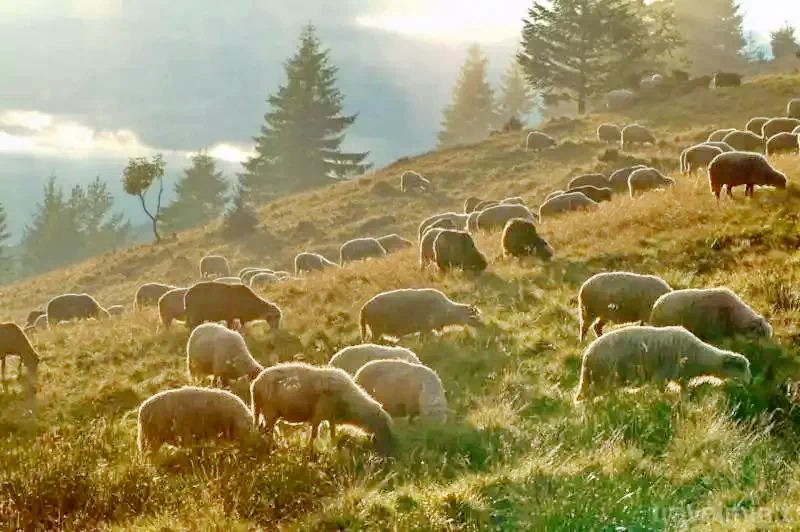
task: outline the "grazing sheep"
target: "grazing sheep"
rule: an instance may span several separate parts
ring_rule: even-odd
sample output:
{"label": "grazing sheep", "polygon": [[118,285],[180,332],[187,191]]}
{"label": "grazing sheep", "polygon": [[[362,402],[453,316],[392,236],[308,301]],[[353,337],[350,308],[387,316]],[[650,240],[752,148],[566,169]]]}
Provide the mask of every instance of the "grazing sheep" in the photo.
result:
{"label": "grazing sheep", "polygon": [[600,188],[593,186],[588,185],[570,188],[570,192],[574,192],[581,193],[593,201],[599,203],[605,201],[610,201],[612,196],[612,190],[606,187]]}
{"label": "grazing sheep", "polygon": [[621,89],[619,90],[614,90],[607,93],[605,99],[605,104],[608,110],[618,110],[633,104],[637,99],[636,93],[627,89]]}
{"label": "grazing sheep", "polygon": [[719,199],[722,188],[726,185],[728,194],[732,199],[732,191],[735,186],[746,185],[745,196],[753,196],[754,185],[762,185],[773,186],[779,189],[786,189],[786,176],[773,168],[763,155],[749,152],[730,152],[718,155],[711,163],[708,170],[710,187],[713,194]]}
{"label": "grazing sheep", "polygon": [[800,135],[800,125],[793,129],[791,133],[796,135]]}
{"label": "grazing sheep", "polygon": [[268,285],[273,283],[280,282],[281,278],[273,273],[268,273],[264,272],[262,273],[258,273],[252,276],[250,280],[249,285],[251,289],[262,288]]}
{"label": "grazing sheep", "polygon": [[717,147],[705,144],[699,144],[685,149],[681,154],[680,159],[680,171],[684,174],[695,172],[702,167],[706,169],[715,156],[723,153],[723,150]]}
{"label": "grazing sheep", "polygon": [[281,313],[279,307],[259,297],[249,287],[242,285],[229,285],[212,282],[200,282],[189,288],[185,296],[185,301],[187,324],[190,330],[207,321],[216,322],[225,321],[230,329],[237,318],[243,326],[248,322],[262,319],[267,321],[271,328],[279,328]]}
{"label": "grazing sheep", "polygon": [[347,241],[340,247],[340,263],[343,267],[347,263],[374,257],[381,257],[386,255],[386,251],[376,239],[372,238],[358,238]]}
{"label": "grazing sheep", "polygon": [[724,141],[724,138],[730,133],[737,131],[735,128],[727,128],[721,129],[716,130],[710,134],[707,140],[709,142],[715,142]]}
{"label": "grazing sheep", "polygon": [[553,138],[543,132],[533,131],[527,134],[526,140],[525,153],[530,150],[537,151],[553,147],[557,144]]}
{"label": "grazing sheep", "polygon": [[705,340],[720,336],[731,336],[742,334],[768,338],[772,337],[772,328],[766,319],[754,311],[728,288],[723,288],[677,290],[662,296],[654,303],[649,323],[655,326],[681,325],[699,337]]}
{"label": "grazing sheep", "polygon": [[547,194],[544,200],[545,201],[546,201],[553,198],[563,194],[566,192],[563,190],[554,190]]}
{"label": "grazing sheep", "polygon": [[442,423],[447,421],[448,406],[443,385],[435,371],[425,365],[396,360],[376,360],[369,362],[359,369],[355,377],[355,382],[363,388],[393,417],[409,416],[410,420],[418,416],[428,421]]}
{"label": "grazing sheep", "polygon": [[162,295],[177,287],[166,284],[156,282],[144,283],[137,289],[134,300],[134,309],[140,310],[147,306],[154,306]]}
{"label": "grazing sheep", "polygon": [[158,302],[159,315],[163,324],[168,330],[175,319],[186,321],[186,309],[184,299],[188,288],[177,288],[168,292],[161,297]]}
{"label": "grazing sheep", "polygon": [[619,143],[621,136],[621,129],[616,124],[608,123],[604,123],[597,127],[597,138],[599,142],[610,143]]}
{"label": "grazing sheep", "polygon": [[766,154],[771,156],[783,152],[791,152],[798,153],[798,134],[783,132],[774,135],[767,140],[766,147]]}
{"label": "grazing sheep", "polygon": [[97,301],[91,296],[87,294],[65,294],[55,297],[47,304],[46,311],[50,325],[54,325],[64,321],[71,321],[75,319],[86,319],[93,318],[97,319],[106,318],[110,316],[107,310],[101,307]]}
{"label": "grazing sheep", "polygon": [[106,309],[110,315],[118,316],[124,314],[125,310],[125,307],[121,305],[112,305],[114,306],[110,306]]}
{"label": "grazing sheep", "polygon": [[592,209],[596,208],[600,205],[583,194],[584,193],[577,192],[568,192],[550,199],[544,202],[539,209],[539,219],[543,220],[548,217],[571,211],[582,209]]}
{"label": "grazing sheep", "polygon": [[753,133],[760,136],[762,132],[764,124],[771,119],[768,117],[754,117],[749,120],[746,125],[745,130]]}
{"label": "grazing sheep", "polygon": [[316,440],[321,422],[327,420],[330,427],[331,439],[335,438],[335,428],[337,424],[350,424],[361,428],[374,435],[376,449],[385,455],[390,451],[393,439],[391,418],[376,401],[354,382],[351,376],[341,369],[330,367],[317,367],[302,363],[284,363],[265,369],[251,384],[252,407],[254,422],[271,440],[274,425],[281,418],[290,423],[309,423],[311,427],[309,446]]}
{"label": "grazing sheep", "polygon": [[503,231],[502,240],[503,256],[506,257],[510,256],[515,257],[536,256],[546,261],[551,259],[554,253],[553,250],[547,242],[538,235],[534,223],[529,220],[516,218],[508,221]]}
{"label": "grazing sheep", "polygon": [[737,151],[731,146],[723,141],[706,141],[701,144],[719,148],[722,152],[726,152]]}
{"label": "grazing sheep", "polygon": [[3,388],[7,390],[6,375],[6,357],[12,355],[18,356],[20,360],[18,373],[21,375],[21,367],[24,365],[27,371],[27,387],[29,397],[33,397],[36,391],[37,371],[39,360],[39,355],[33,347],[22,329],[14,323],[0,323],[0,379],[2,382]]}
{"label": "grazing sheep", "polygon": [[478,230],[477,220],[479,216],[482,211],[476,211],[471,212],[467,220],[467,225],[466,230],[471,233],[476,233]]}
{"label": "grazing sheep", "polygon": [[662,382],[673,381],[683,385],[695,377],[712,376],[724,379],[730,378],[749,382],[751,377],[749,360],[740,354],[722,350],[705,343],[683,327],[638,327],[634,326],[615,330],[594,340],[583,352],[579,384],[575,399],[576,403],[600,394],[607,390],[627,384],[637,384],[650,381]]}
{"label": "grazing sheep", "polygon": [[391,253],[413,247],[414,244],[410,241],[396,234],[389,234],[377,238],[377,240],[381,246],[385,249],[387,253]]}
{"label": "grazing sheep", "polygon": [[457,230],[457,225],[451,219],[447,218],[443,218],[431,224],[426,227],[424,233],[432,229]]}
{"label": "grazing sheep", "polygon": [[387,346],[376,344],[361,344],[343,348],[335,354],[330,360],[328,366],[335,367],[341,369],[354,376],[363,365],[374,360],[396,359],[416,364],[421,364],[420,360],[414,352],[406,348],[398,346]]}
{"label": "grazing sheep", "polygon": [[505,205],[501,204],[487,208],[481,211],[476,220],[477,226],[480,231],[501,231],[509,220],[516,218],[521,218],[535,221],[535,216],[525,205]]}
{"label": "grazing sheep", "polygon": [[508,197],[501,200],[500,205],[521,205],[525,207],[526,203],[525,199],[520,196],[516,196],[512,197]]}
{"label": "grazing sheep", "polygon": [[33,324],[32,327],[36,329],[47,329],[48,327],[48,319],[46,314],[44,314],[36,318],[36,319]]}
{"label": "grazing sheep", "polygon": [[641,79],[640,88],[643,92],[650,92],[654,91],[663,85],[664,78],[659,74],[655,74],[642,80]]}
{"label": "grazing sheep", "polygon": [[653,168],[636,169],[629,177],[629,185],[630,197],[634,197],[643,192],[655,189],[674,185],[674,180],[665,176],[660,172]]}
{"label": "grazing sheep", "polygon": [[740,86],[742,82],[742,76],[738,74],[734,73],[722,72],[715,72],[713,75],[713,85],[715,88],[724,87],[729,87]]}
{"label": "grazing sheep", "polygon": [[213,276],[227,277],[231,275],[230,267],[228,261],[225,257],[217,255],[209,255],[202,258],[200,262],[200,273],[202,278]]}
{"label": "grazing sheep", "polygon": [[578,297],[579,319],[579,341],[582,342],[588,330],[591,326],[598,337],[603,334],[603,327],[609,320],[617,323],[634,322],[648,322],[653,305],[658,298],[673,289],[664,281],[656,276],[624,272],[607,272],[594,275],[584,282],[579,291]]}
{"label": "grazing sheep", "polygon": [[572,178],[569,183],[567,189],[569,191],[573,191],[573,189],[585,186],[592,186],[598,188],[610,188],[609,180],[603,174],[597,173],[592,173],[590,174],[585,174]]}
{"label": "grazing sheep", "polygon": [[792,132],[795,127],[800,126],[800,119],[785,117],[778,117],[771,119],[764,124],[762,128],[761,135],[762,139],[768,139],[779,133],[786,132]]}
{"label": "grazing sheep", "polygon": [[305,272],[310,272],[327,269],[328,268],[338,268],[338,265],[319,254],[310,252],[302,252],[295,256],[294,262],[295,270],[295,275],[298,276]]}
{"label": "grazing sheep", "polygon": [[656,139],[650,130],[645,127],[638,124],[631,124],[623,128],[621,135],[621,145],[623,150],[630,147],[635,144],[641,145],[647,143],[655,145],[656,143]]}
{"label": "grazing sheep", "polygon": [[244,277],[250,273],[253,272],[261,270],[261,268],[255,267],[245,267],[240,270],[237,276],[243,279],[244,281]]}
{"label": "grazing sheep", "polygon": [[243,439],[253,430],[253,417],[246,404],[233,393],[223,390],[187,386],[180,388],[167,390],[150,397],[138,407],[138,447],[140,454],[156,453],[164,443],[180,446],[189,446],[201,440],[224,440],[231,441]]}
{"label": "grazing sheep", "polygon": [[30,311],[27,317],[26,322],[26,327],[34,325],[37,319],[42,315],[46,315],[46,310],[37,309],[36,310]]}
{"label": "grazing sheep", "polygon": [[422,333],[433,330],[440,330],[449,325],[464,325],[481,326],[480,312],[476,306],[457,303],[451,300],[441,292],[434,289],[427,288],[423,289],[401,289],[380,293],[365,303],[361,308],[359,321],[362,341],[373,339],[377,341],[386,335],[400,337],[415,333]]}
{"label": "grazing sheep", "polygon": [[227,386],[228,382],[245,376],[254,379],[263,370],[263,366],[252,357],[241,334],[216,323],[204,323],[195,328],[188,339],[186,350],[187,356],[187,372],[190,379],[202,379],[211,375],[213,385]]}
{"label": "grazing sheep", "polygon": [[421,192],[427,192],[431,190],[432,186],[430,180],[424,177],[420,174],[414,171],[408,170],[401,175],[401,192],[405,193],[414,190]]}
{"label": "grazing sheep", "polygon": [[499,205],[500,203],[499,201],[493,200],[485,200],[481,202],[475,207],[476,212],[477,211],[481,211],[493,206]]}
{"label": "grazing sheep", "polygon": [[800,119],[800,99],[791,99],[787,104],[787,116],[793,118]]}
{"label": "grazing sheep", "polygon": [[244,275],[240,276],[242,283],[249,286],[253,278],[257,275],[262,273],[276,275],[274,276],[279,277],[275,274],[277,273],[272,270],[264,268],[254,268],[244,274]]}
{"label": "grazing sheep", "polygon": [[636,170],[642,168],[647,168],[643,165],[637,165],[619,169],[612,173],[607,186],[609,186],[614,192],[621,193],[628,193],[629,189],[628,180],[631,173]]}
{"label": "grazing sheep", "polygon": [[479,272],[484,271],[488,265],[486,258],[477,248],[472,237],[469,233],[460,231],[444,230],[434,240],[434,260],[441,271],[447,271],[453,268],[459,268],[466,271]]}
{"label": "grazing sheep", "polygon": [[452,222],[452,226],[446,223],[447,227],[443,227],[442,224],[436,226],[442,228],[463,230],[466,226],[469,215],[460,213],[450,212],[446,212],[444,213],[440,213],[430,216],[421,222],[418,231],[418,239],[421,239],[426,230],[437,224],[443,220],[448,220]]}
{"label": "grazing sheep", "polygon": [[213,280],[213,282],[229,285],[238,285],[243,284],[242,279],[238,277],[218,277]]}
{"label": "grazing sheep", "polygon": [[468,214],[474,212],[476,208],[483,200],[472,196],[465,200],[464,205],[464,213]]}
{"label": "grazing sheep", "polygon": [[436,238],[446,229],[438,228],[427,229],[420,242],[419,247],[419,254],[420,270],[424,270],[429,264],[435,263],[435,257],[434,246]]}

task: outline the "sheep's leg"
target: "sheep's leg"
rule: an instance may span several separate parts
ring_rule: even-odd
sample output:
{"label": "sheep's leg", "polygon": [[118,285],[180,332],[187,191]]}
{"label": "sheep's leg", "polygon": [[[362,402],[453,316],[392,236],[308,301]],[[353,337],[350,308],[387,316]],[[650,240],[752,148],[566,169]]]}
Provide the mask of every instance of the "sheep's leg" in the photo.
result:
{"label": "sheep's leg", "polygon": [[336,424],[332,421],[334,420],[328,420],[330,432],[330,438],[332,441],[335,440],[336,436]]}
{"label": "sheep's leg", "polygon": [[732,190],[733,189],[732,185],[728,184],[727,187],[727,192],[728,196],[732,199],[735,199],[733,195]]}
{"label": "sheep's leg", "polygon": [[594,331],[596,336],[598,337],[602,336],[603,332],[603,328],[606,322],[606,321],[601,318],[594,323],[593,327],[593,331]]}
{"label": "sheep's leg", "polygon": [[746,189],[745,196],[748,196],[752,198],[754,193],[754,185],[750,184],[748,184],[747,186],[746,184]]}

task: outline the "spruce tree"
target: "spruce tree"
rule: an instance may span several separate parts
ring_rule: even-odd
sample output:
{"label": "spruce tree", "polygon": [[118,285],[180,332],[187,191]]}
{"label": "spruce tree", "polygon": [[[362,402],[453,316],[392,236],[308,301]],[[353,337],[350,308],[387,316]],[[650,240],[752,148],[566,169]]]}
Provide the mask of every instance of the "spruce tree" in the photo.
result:
{"label": "spruce tree", "polygon": [[248,201],[246,188],[240,182],[235,185],[232,197],[232,204],[226,212],[224,216],[223,225],[223,231],[226,237],[231,238],[239,238],[254,231],[258,223],[258,219]]}
{"label": "spruce tree", "polygon": [[796,53],[798,49],[798,44],[795,38],[795,27],[787,23],[783,27],[771,32],[770,33],[770,42],[772,53],[774,58],[779,58],[792,55]]}
{"label": "spruce tree", "polygon": [[287,82],[268,98],[269,109],[265,115],[260,135],[254,139],[256,143],[256,155],[244,164],[245,171],[241,176],[240,183],[253,198],[259,200],[272,195],[280,195],[346,178],[351,175],[363,173],[368,166],[364,162],[369,153],[346,153],[341,150],[345,130],[355,122],[357,115],[343,115],[343,96],[336,86],[338,69],[331,63],[330,51],[323,49],[314,27],[310,24],[302,31],[298,52],[284,64]]}
{"label": "spruce tree", "polygon": [[183,174],[175,185],[176,198],[171,204],[164,208],[162,215],[164,225],[170,230],[175,231],[201,225],[219,216],[224,211],[229,184],[222,173],[217,170],[215,159],[203,152],[193,155],[190,168],[184,169]]}
{"label": "spruce tree", "polygon": [[743,17],[738,3],[733,0],[671,0],[678,29],[686,43],[682,50],[692,65],[692,70],[699,74],[709,74],[714,71],[735,70],[743,65],[745,60],[741,52],[746,44],[742,30]]}
{"label": "spruce tree", "polygon": [[523,122],[537,107],[535,94],[530,86],[523,70],[516,57],[513,57],[506,70],[501,80],[500,93],[498,100],[498,119],[496,123],[499,128],[513,117]]}
{"label": "spruce tree", "polygon": [[453,146],[478,142],[486,138],[491,130],[497,123],[497,116],[495,109],[494,93],[487,80],[488,61],[478,44],[474,44],[468,50],[465,62],[461,68],[459,77],[453,91],[453,102],[445,108],[442,129],[438,135],[438,148],[445,148]]}
{"label": "spruce tree", "polygon": [[614,86],[616,80],[623,79],[640,67],[648,49],[647,29],[636,15],[636,5],[629,0],[554,0],[546,4],[535,1],[524,24],[522,34],[522,50],[518,56],[531,85],[546,94],[556,91],[563,91],[577,102],[578,113],[586,113],[587,100]]}

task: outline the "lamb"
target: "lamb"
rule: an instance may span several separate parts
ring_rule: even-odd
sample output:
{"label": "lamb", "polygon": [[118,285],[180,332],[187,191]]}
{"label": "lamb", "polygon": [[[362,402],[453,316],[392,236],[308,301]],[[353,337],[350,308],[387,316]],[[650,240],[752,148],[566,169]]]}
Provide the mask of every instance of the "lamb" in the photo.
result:
{"label": "lamb", "polygon": [[202,258],[200,262],[200,273],[203,278],[211,276],[216,276],[227,277],[231,275],[230,267],[228,261],[225,257],[217,255],[209,255]]}
{"label": "lamb", "polygon": [[682,327],[667,327],[633,326],[616,330],[594,340],[583,352],[579,383],[575,401],[580,402],[623,384],[636,384],[651,381],[661,382],[674,381],[683,385],[695,377],[712,376],[724,379],[735,379],[750,383],[751,377],[749,360],[741,354],[722,350],[705,343]]}
{"label": "lamb", "polygon": [[621,193],[627,193],[629,190],[628,180],[631,173],[640,168],[647,168],[643,165],[637,165],[629,167],[623,168],[617,170],[610,176],[608,185],[614,192]]}
{"label": "lamb", "polygon": [[483,326],[480,320],[480,312],[476,306],[456,303],[436,289],[425,288],[423,289],[401,289],[379,293],[361,307],[359,319],[362,342],[372,339],[379,340],[386,335],[400,337],[410,334],[437,330],[442,331],[446,325],[469,325],[477,327]]}
{"label": "lamb", "polygon": [[249,285],[251,289],[262,288],[270,284],[278,282],[281,280],[278,276],[273,273],[261,272],[262,273],[257,273],[250,278]]}
{"label": "lamb", "polygon": [[553,250],[547,242],[538,235],[534,224],[529,220],[516,218],[508,221],[503,232],[502,239],[503,257],[513,257],[536,256],[545,261],[550,260],[554,254]]}
{"label": "lamb", "polygon": [[186,309],[184,301],[188,288],[176,288],[166,293],[159,299],[158,304],[159,314],[162,322],[168,330],[171,326],[172,322],[176,319],[186,321]]}
{"label": "lamb", "polygon": [[571,191],[576,188],[587,186],[592,186],[598,188],[610,188],[609,180],[603,174],[597,173],[593,173],[589,174],[583,174],[571,179],[566,190]]}
{"label": "lamb", "polygon": [[482,202],[482,200],[473,196],[471,196],[465,200],[464,205],[464,213],[469,214],[475,211],[477,206]]}
{"label": "lamb", "polygon": [[786,132],[791,132],[796,127],[800,125],[800,119],[785,117],[778,117],[771,119],[764,124],[762,128],[761,135],[763,139],[768,139],[779,133]]}
{"label": "lamb", "polygon": [[0,323],[0,379],[2,382],[3,388],[7,390],[6,375],[6,357],[12,355],[18,356],[20,360],[19,369],[24,365],[26,369],[26,374],[28,394],[30,398],[34,398],[36,391],[37,371],[39,360],[39,355],[33,347],[22,329],[14,323]]}
{"label": "lamb", "polygon": [[253,379],[263,370],[263,366],[252,357],[241,334],[216,323],[204,323],[195,328],[188,339],[186,351],[187,355],[187,372],[190,379],[201,379],[211,375],[213,385],[227,386],[229,381],[237,380],[242,377]]}
{"label": "lamb", "polygon": [[510,219],[519,218],[534,220],[534,215],[525,205],[502,204],[487,208],[478,215],[476,220],[477,226],[480,231],[501,231]]}
{"label": "lamb", "polygon": [[140,310],[148,306],[156,305],[159,299],[159,298],[169,291],[177,287],[166,284],[157,282],[150,282],[141,285],[136,292],[134,300],[134,309]]}
{"label": "lamb", "polygon": [[243,326],[248,322],[261,319],[266,320],[270,327],[278,329],[281,318],[281,312],[279,307],[257,296],[249,287],[242,285],[226,285],[219,282],[200,282],[189,288],[184,298],[186,310],[187,325],[191,331],[203,322],[210,321],[214,322],[225,321],[230,329],[237,318]]}
{"label": "lamb", "polygon": [[93,318],[97,319],[106,318],[110,316],[107,310],[101,307],[97,301],[91,296],[87,294],[62,294],[51,299],[46,308],[49,324],[54,325],[64,321],[70,321],[74,319],[84,319]]}
{"label": "lamb", "polygon": [[772,337],[772,328],[766,319],[754,311],[728,288],[721,288],[676,290],[659,298],[654,304],[649,322],[655,326],[681,325],[702,339],[707,340],[721,336],[732,336],[739,334],[768,338]]}
{"label": "lamb", "polygon": [[771,119],[768,117],[754,117],[749,120],[746,125],[745,130],[753,133],[757,135],[761,136],[764,124]]}
{"label": "lamb", "polygon": [[410,241],[394,233],[379,237],[377,240],[381,246],[385,249],[387,253],[391,253],[412,247],[414,244]]}
{"label": "lamb", "polygon": [[441,271],[447,271],[453,268],[459,268],[466,271],[481,272],[487,268],[488,264],[486,258],[477,248],[472,237],[468,232],[445,230],[438,234],[433,245],[435,262]]}
{"label": "lamb", "polygon": [[655,145],[656,139],[650,130],[638,124],[631,124],[623,128],[621,135],[621,144],[623,151],[626,147],[630,148],[633,144],[641,144],[649,143]]}
{"label": "lamb", "polygon": [[719,199],[722,188],[726,185],[728,194],[732,199],[732,190],[735,186],[746,185],[745,196],[752,196],[756,185],[762,185],[773,186],[779,189],[785,189],[787,181],[785,176],[771,166],[764,156],[749,152],[730,152],[718,155],[711,163],[708,170],[710,187],[713,194]]}
{"label": "lamb", "polygon": [[666,186],[667,187],[674,185],[674,180],[661,174],[662,173],[653,168],[636,169],[629,177],[629,185],[630,197],[635,197],[639,194],[646,191]]}
{"label": "lamb", "polygon": [[361,367],[355,377],[355,382],[367,391],[384,409],[392,417],[409,416],[410,420],[418,416],[429,422],[443,423],[447,421],[448,406],[443,385],[438,375],[430,367],[417,363],[412,363],[402,360],[374,360]]}
{"label": "lamb", "polygon": [[360,427],[374,435],[376,450],[386,455],[392,447],[392,420],[382,407],[354,382],[351,376],[341,369],[329,367],[316,367],[302,363],[283,363],[266,369],[251,383],[252,408],[255,426],[260,428],[271,439],[274,425],[281,418],[291,423],[311,423],[310,447],[318,434],[320,422],[328,420],[331,438],[335,438],[336,424],[350,424]]}
{"label": "lamb", "polygon": [[387,346],[375,344],[361,344],[343,348],[335,354],[330,360],[328,366],[335,367],[341,369],[354,376],[362,366],[369,362],[376,360],[392,359],[403,360],[410,363],[421,364],[420,360],[414,352],[406,348],[397,346]]}
{"label": "lamb", "polygon": [[539,209],[539,216],[540,220],[570,211],[581,209],[592,209],[597,208],[599,204],[579,192],[567,192],[544,202]]}
{"label": "lamb", "polygon": [[225,440],[229,441],[242,440],[251,433],[253,426],[253,417],[246,404],[230,391],[187,386],[180,388],[167,390],[152,396],[140,404],[138,411],[138,449],[141,454],[146,455],[157,452],[164,443],[180,446],[189,446],[198,441],[205,440]]}
{"label": "lamb", "polygon": [[619,143],[621,136],[621,130],[616,124],[608,123],[604,123],[597,127],[597,137],[598,141],[608,144],[611,143]]}
{"label": "lamb", "polygon": [[433,228],[426,231],[420,242],[419,249],[419,254],[420,270],[424,270],[428,265],[435,262],[434,244],[436,239],[446,229],[437,228]]}
{"label": "lamb", "polygon": [[740,86],[742,82],[742,76],[738,74],[734,73],[722,72],[715,72],[713,76],[713,85],[715,88],[724,87],[729,87]]}
{"label": "lamb", "polygon": [[721,129],[716,130],[710,134],[707,140],[709,142],[716,142],[723,141],[726,136],[730,133],[737,131],[735,128],[727,128]]}
{"label": "lamb", "polygon": [[747,131],[740,131],[736,130],[726,135],[723,140],[737,151],[764,152],[764,141],[762,137],[751,132]]}
{"label": "lamb", "polygon": [[605,201],[610,201],[612,196],[612,190],[606,187],[600,188],[594,186],[590,186],[581,186],[570,189],[570,192],[576,192],[581,193],[593,201],[597,203]]}
{"label": "lamb", "polygon": [[800,99],[791,99],[787,104],[787,116],[796,119],[800,119]]}
{"label": "lamb", "polygon": [[305,272],[319,271],[329,268],[338,268],[338,265],[319,254],[310,252],[302,252],[295,256],[294,262],[295,270],[295,275],[298,276]]}
{"label": "lamb", "polygon": [[614,90],[607,93],[605,99],[606,107],[610,110],[619,110],[634,103],[637,99],[637,95],[633,91],[626,89],[622,89],[618,90]]}
{"label": "lamb", "polygon": [[374,257],[381,257],[386,255],[386,251],[375,238],[358,238],[347,241],[340,247],[340,263],[343,267],[347,263]]}
{"label": "lamb", "polygon": [[537,151],[553,147],[555,147],[557,143],[552,137],[542,132],[536,131],[528,132],[526,139],[525,152],[530,150]]}
{"label": "lamb", "polygon": [[598,337],[603,334],[603,327],[609,320],[617,323],[634,322],[646,323],[649,319],[653,305],[658,298],[673,290],[666,282],[655,276],[624,272],[606,272],[596,274],[583,283],[578,294],[579,322],[579,342],[582,342],[590,326]]}
{"label": "lamb", "polygon": [[766,154],[771,156],[783,152],[789,152],[798,153],[798,134],[783,132],[774,135],[767,140],[766,147]]}
{"label": "lamb", "polygon": [[680,171],[684,174],[695,172],[700,168],[707,168],[713,158],[724,151],[717,147],[705,144],[699,144],[694,146],[687,148],[681,153],[680,160]]}
{"label": "lamb", "polygon": [[405,172],[401,176],[401,192],[405,193],[414,190],[421,192],[427,192],[431,190],[432,186],[430,180],[424,177],[420,174],[410,170]]}
{"label": "lamb", "polygon": [[26,321],[26,327],[33,326],[38,318],[43,315],[46,315],[46,311],[41,309],[37,309],[29,312]]}

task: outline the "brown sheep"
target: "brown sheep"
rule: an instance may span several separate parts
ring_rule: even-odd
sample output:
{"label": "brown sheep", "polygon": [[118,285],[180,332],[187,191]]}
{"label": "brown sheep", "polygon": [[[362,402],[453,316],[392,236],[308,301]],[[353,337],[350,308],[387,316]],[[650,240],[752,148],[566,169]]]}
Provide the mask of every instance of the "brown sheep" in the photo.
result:
{"label": "brown sheep", "polygon": [[225,257],[217,255],[209,255],[202,258],[200,262],[200,273],[203,278],[211,276],[215,276],[226,277],[232,275],[228,261]]}
{"label": "brown sheep", "polygon": [[707,169],[712,159],[724,151],[720,148],[706,144],[699,144],[685,149],[681,154],[680,159],[680,171],[684,174],[695,172],[701,168]]}
{"label": "brown sheep", "polygon": [[98,302],[91,296],[87,294],[63,294],[50,300],[46,307],[49,325],[54,326],[62,321],[70,321],[74,319],[84,319],[93,318],[97,319],[106,318],[110,316],[107,310],[100,306]]}
{"label": "brown sheep", "polygon": [[136,292],[134,300],[134,309],[140,310],[148,306],[156,305],[160,297],[169,291],[178,287],[156,282],[149,282],[141,285]]}
{"label": "brown sheep", "polygon": [[772,155],[784,152],[789,152],[798,153],[798,134],[783,132],[774,135],[767,140],[766,147],[766,155]]}
{"label": "brown sheep", "polygon": [[737,131],[735,128],[725,128],[716,130],[709,135],[707,142],[716,142],[723,141],[728,134],[732,132]]}
{"label": "brown sheep", "polygon": [[751,132],[747,131],[741,131],[735,130],[726,135],[723,140],[737,151],[762,152],[764,151],[764,142],[762,137]]}
{"label": "brown sheep", "polygon": [[521,257],[534,255],[546,261],[551,259],[554,253],[552,249],[548,243],[538,235],[534,224],[530,220],[520,219],[516,218],[508,221],[504,229],[502,237],[503,256]]}
{"label": "brown sheep", "polygon": [[159,314],[162,322],[168,330],[172,323],[175,319],[185,321],[186,310],[184,300],[188,288],[176,288],[164,294],[158,301]]}
{"label": "brown sheep", "polygon": [[608,144],[611,143],[619,143],[621,136],[621,129],[616,124],[610,123],[604,123],[597,127],[597,133],[596,131],[598,141]]}
{"label": "brown sheep", "polygon": [[39,355],[33,347],[25,334],[19,326],[14,323],[0,323],[0,379],[2,380],[3,388],[7,390],[6,377],[6,357],[12,355],[18,356],[20,360],[18,373],[21,378],[21,367],[24,365],[27,371],[27,381],[28,393],[31,398],[35,395],[36,389],[37,371],[39,360]]}
{"label": "brown sheep", "polygon": [[709,184],[712,192],[718,200],[723,187],[727,186],[728,195],[733,198],[732,190],[734,186],[746,185],[745,196],[753,196],[754,185],[762,185],[773,186],[779,189],[786,189],[786,177],[772,167],[763,155],[749,152],[731,152],[718,155],[709,166]]}
{"label": "brown sheep", "polygon": [[344,266],[347,263],[370,258],[382,257],[386,255],[386,251],[375,238],[358,238],[347,241],[340,247],[340,265]]}
{"label": "brown sheep", "polygon": [[761,136],[763,127],[766,122],[771,119],[768,117],[754,117],[749,120],[746,125],[745,130]]}
{"label": "brown sheep", "polygon": [[590,174],[584,174],[571,179],[567,187],[567,191],[573,191],[573,189],[585,186],[592,186],[598,188],[609,188],[610,186],[609,179],[602,174],[598,173],[592,173]]}
{"label": "brown sheep", "polygon": [[637,165],[615,170],[609,179],[608,185],[615,193],[626,193],[629,191],[628,180],[631,173],[637,169],[642,168],[647,168],[643,165]]}
{"label": "brown sheep", "polygon": [[585,196],[598,203],[605,201],[610,201],[612,196],[612,190],[606,187],[600,188],[588,185],[586,186],[581,186],[569,189],[570,192],[575,192],[584,194]]}
{"label": "brown sheep", "polygon": [[599,204],[584,195],[583,193],[570,191],[545,201],[539,208],[539,219],[544,220],[549,217],[559,214],[576,210],[585,210],[597,208]]}
{"label": "brown sheep", "polygon": [[414,190],[421,192],[427,192],[431,190],[432,186],[430,180],[424,177],[420,174],[414,171],[408,170],[401,175],[401,191],[404,193]]}
{"label": "brown sheep", "polygon": [[742,82],[742,77],[740,74],[724,72],[715,72],[713,76],[713,85],[715,88],[724,87],[729,87],[740,86]]}
{"label": "brown sheep", "polygon": [[531,150],[536,151],[555,147],[557,143],[553,138],[546,134],[538,131],[532,131],[526,136],[525,153]]}
{"label": "brown sheep", "polygon": [[413,247],[414,244],[410,241],[396,234],[389,234],[377,238],[377,240],[381,246],[385,249],[387,253],[390,253]]}
{"label": "brown sheep", "polygon": [[476,220],[477,226],[480,231],[501,231],[509,220],[515,218],[519,218],[535,220],[535,215],[524,205],[502,204],[490,207],[481,211]]}
{"label": "brown sheep", "polygon": [[434,242],[434,259],[440,271],[447,271],[453,268],[458,268],[475,272],[484,271],[488,265],[486,258],[477,248],[471,235],[466,232],[447,230],[440,232]]}
{"label": "brown sheep", "polygon": [[327,269],[328,268],[337,268],[340,266],[319,254],[310,252],[301,252],[295,256],[294,262],[295,270],[295,275],[298,276],[305,272],[309,272]]}
{"label": "brown sheep", "polygon": [[270,269],[264,268],[252,268],[244,274],[239,276],[241,280],[242,284],[250,285],[253,278],[258,275],[262,274],[266,274],[275,275],[276,272]]}
{"label": "brown sheep", "polygon": [[785,117],[778,117],[776,118],[772,118],[763,125],[761,135],[763,139],[768,139],[779,133],[786,132],[791,132],[796,127],[800,125],[800,119]]}
{"label": "brown sheep", "polygon": [[26,327],[33,326],[38,318],[43,315],[46,315],[46,310],[37,309],[36,310],[30,311],[27,317],[26,322]]}
{"label": "brown sheep", "polygon": [[229,285],[212,282],[200,282],[189,288],[184,297],[188,329],[192,330],[203,322],[210,321],[214,322],[225,321],[229,328],[233,327],[234,321],[238,319],[243,326],[248,322],[262,319],[267,321],[271,328],[278,328],[281,320],[281,312],[279,307],[261,298],[245,285]]}

